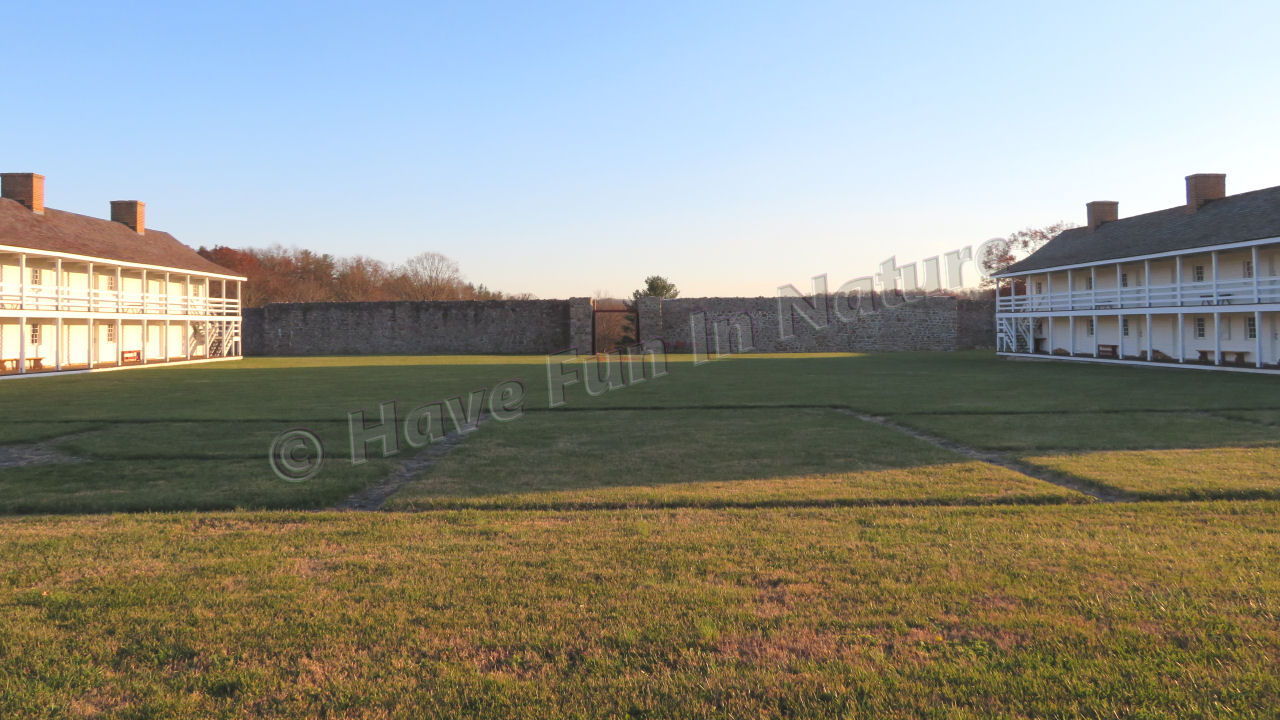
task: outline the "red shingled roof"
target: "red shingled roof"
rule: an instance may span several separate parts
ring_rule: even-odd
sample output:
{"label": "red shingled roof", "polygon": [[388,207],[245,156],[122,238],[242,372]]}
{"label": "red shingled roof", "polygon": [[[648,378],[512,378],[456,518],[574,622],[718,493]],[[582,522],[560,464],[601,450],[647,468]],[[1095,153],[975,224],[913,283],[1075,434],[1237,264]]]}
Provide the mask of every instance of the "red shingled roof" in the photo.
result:
{"label": "red shingled roof", "polygon": [[235,273],[207,260],[166,232],[148,229],[141,235],[122,223],[46,208],[43,215],[36,214],[17,201],[0,198],[0,244],[34,250],[73,254],[146,265],[238,277]]}

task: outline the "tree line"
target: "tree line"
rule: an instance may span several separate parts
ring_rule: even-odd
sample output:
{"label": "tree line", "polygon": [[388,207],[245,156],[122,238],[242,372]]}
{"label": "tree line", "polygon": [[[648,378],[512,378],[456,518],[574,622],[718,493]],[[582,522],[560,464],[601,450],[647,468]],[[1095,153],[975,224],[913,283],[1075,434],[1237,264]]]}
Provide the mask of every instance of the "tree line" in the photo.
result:
{"label": "tree line", "polygon": [[406,300],[422,301],[532,299],[531,293],[508,294],[466,281],[456,261],[436,252],[424,252],[396,265],[363,256],[340,257],[296,248],[237,249],[223,246],[208,248],[202,246],[197,251],[201,256],[248,279],[242,289],[244,307],[255,307],[274,302],[379,301]]}

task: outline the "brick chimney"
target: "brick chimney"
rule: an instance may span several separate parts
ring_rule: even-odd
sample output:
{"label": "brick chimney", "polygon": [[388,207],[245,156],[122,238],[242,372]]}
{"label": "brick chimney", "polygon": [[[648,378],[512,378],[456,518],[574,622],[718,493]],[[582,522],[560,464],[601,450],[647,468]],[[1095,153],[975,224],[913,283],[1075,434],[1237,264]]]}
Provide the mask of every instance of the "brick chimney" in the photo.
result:
{"label": "brick chimney", "polygon": [[1186,177],[1187,213],[1194,213],[1207,202],[1225,197],[1225,174],[1194,174]]}
{"label": "brick chimney", "polygon": [[1111,222],[1118,219],[1118,202],[1114,201],[1093,201],[1086,204],[1087,212],[1088,230],[1092,231],[1099,226],[1107,222]]}
{"label": "brick chimney", "polygon": [[44,176],[36,173],[2,173],[0,177],[0,194],[5,198],[19,202],[37,214],[44,214]]}
{"label": "brick chimney", "polygon": [[140,234],[145,234],[145,203],[139,201],[111,201],[111,220],[126,225]]}

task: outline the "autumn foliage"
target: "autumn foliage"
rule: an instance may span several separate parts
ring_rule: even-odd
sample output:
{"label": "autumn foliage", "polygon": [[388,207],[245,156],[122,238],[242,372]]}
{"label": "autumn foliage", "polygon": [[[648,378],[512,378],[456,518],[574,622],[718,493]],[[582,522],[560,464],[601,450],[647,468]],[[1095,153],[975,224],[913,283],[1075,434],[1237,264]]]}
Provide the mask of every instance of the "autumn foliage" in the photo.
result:
{"label": "autumn foliage", "polygon": [[529,294],[509,295],[466,281],[455,261],[439,253],[427,252],[413,257],[403,263],[391,265],[363,256],[341,258],[297,248],[239,249],[222,246],[199,248],[197,253],[209,260],[247,278],[243,293],[244,306],[254,307],[274,302],[373,301],[404,300],[491,300],[532,298]]}

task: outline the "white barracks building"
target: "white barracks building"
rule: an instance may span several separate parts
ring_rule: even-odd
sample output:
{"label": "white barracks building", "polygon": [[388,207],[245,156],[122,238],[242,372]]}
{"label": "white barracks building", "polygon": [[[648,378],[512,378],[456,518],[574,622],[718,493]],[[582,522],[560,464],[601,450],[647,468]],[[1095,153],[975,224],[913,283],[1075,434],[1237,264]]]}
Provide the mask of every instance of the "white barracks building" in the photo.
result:
{"label": "white barracks building", "polygon": [[110,221],[44,207],[44,177],[36,173],[0,173],[0,329],[0,377],[131,367],[224,359],[240,356],[240,284],[244,279],[209,261],[167,233],[145,228],[144,204],[136,201],[112,201]]}
{"label": "white barracks building", "polygon": [[1226,197],[1224,174],[1199,174],[1186,177],[1186,205],[1118,220],[1117,202],[1102,201],[1087,203],[1088,226],[1062,232],[1038,251],[997,275],[997,352],[1009,356],[1051,356],[1069,360],[1259,372],[1280,372],[1280,186]]}

